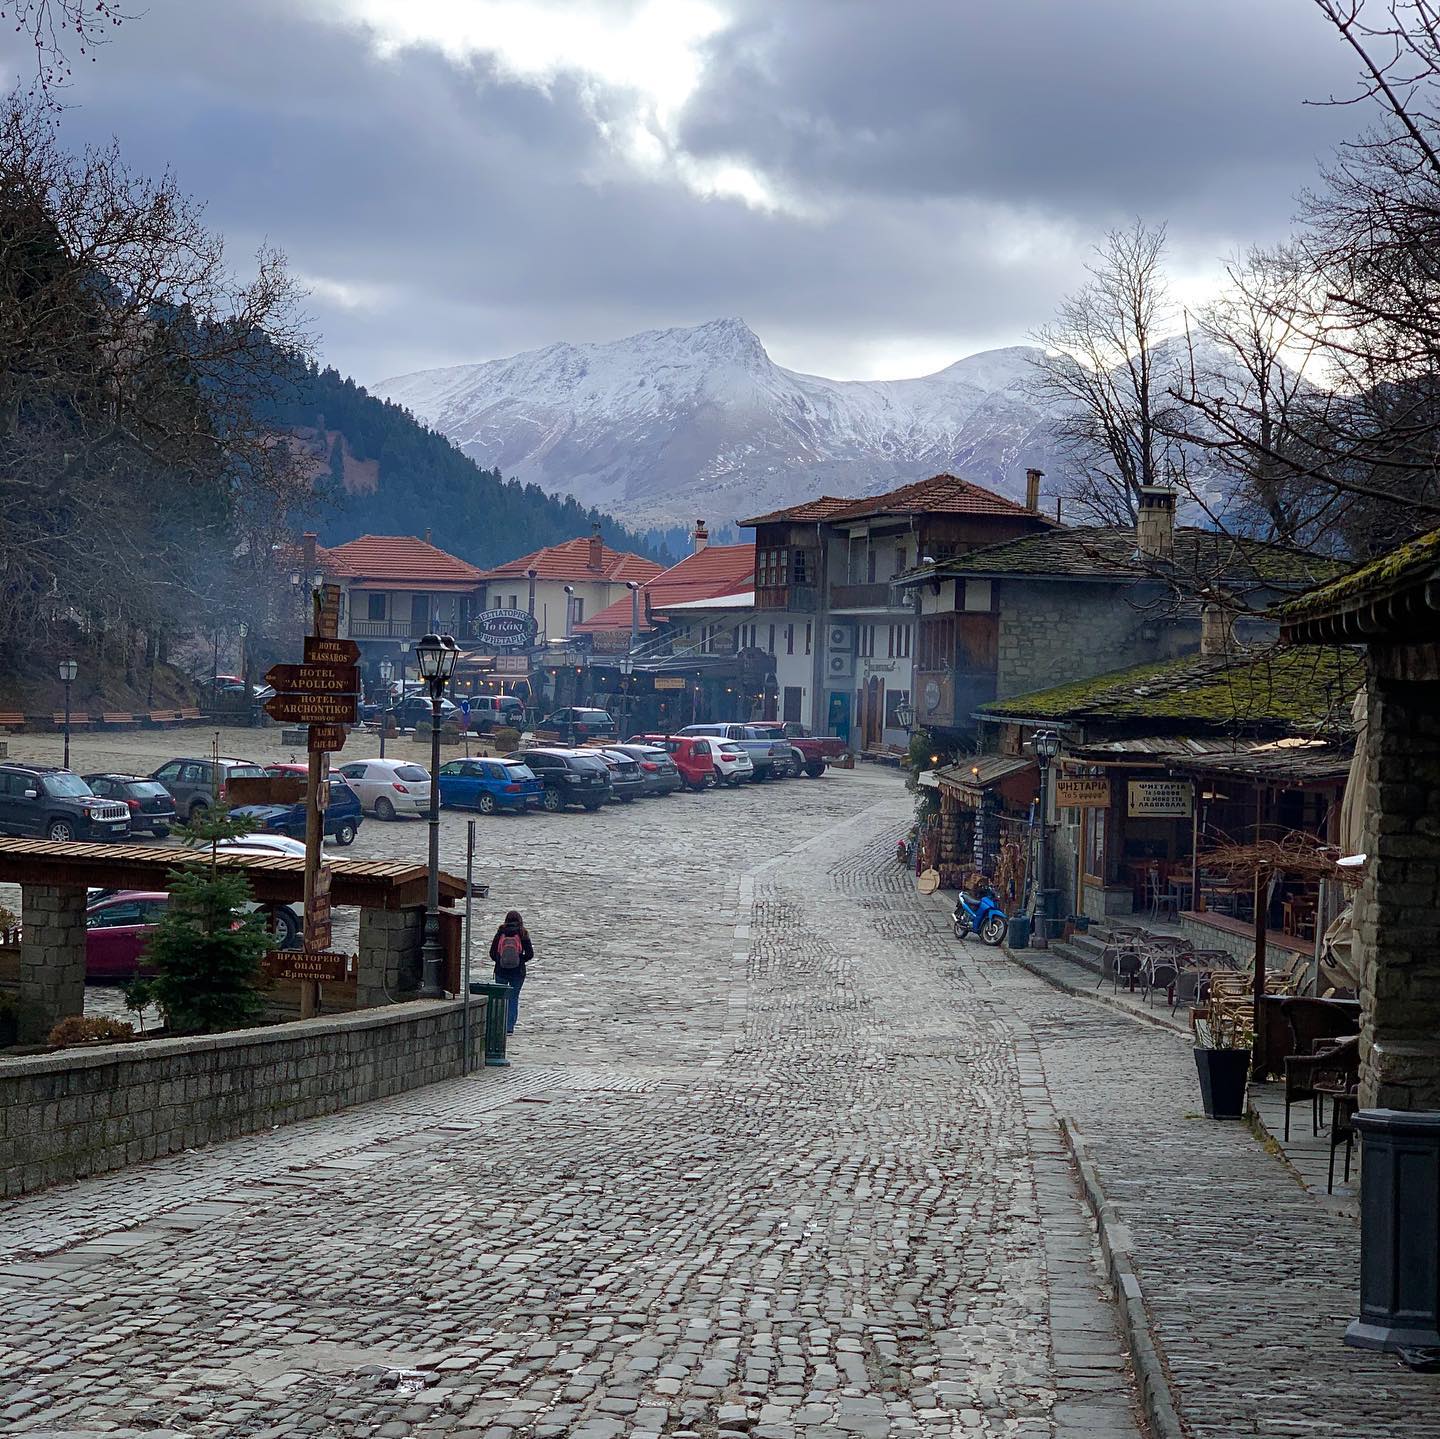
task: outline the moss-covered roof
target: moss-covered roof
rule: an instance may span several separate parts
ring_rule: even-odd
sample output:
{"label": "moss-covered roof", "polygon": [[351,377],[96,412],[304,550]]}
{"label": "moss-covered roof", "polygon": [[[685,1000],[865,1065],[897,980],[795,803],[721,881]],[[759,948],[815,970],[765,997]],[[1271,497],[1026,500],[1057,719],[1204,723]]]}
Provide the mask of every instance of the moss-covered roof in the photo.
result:
{"label": "moss-covered roof", "polygon": [[1406,544],[1286,603],[1278,612],[1282,623],[1288,624],[1334,615],[1387,598],[1411,586],[1440,578],[1440,528],[1420,536]]}
{"label": "moss-covered roof", "polygon": [[1133,526],[1092,526],[1052,530],[981,548],[946,560],[904,578],[943,576],[1025,576],[1110,581],[1118,578],[1164,578],[1198,589],[1213,584],[1294,589],[1328,581],[1344,569],[1340,562],[1295,548],[1194,527],[1176,528],[1172,556],[1165,560],[1139,555]]}
{"label": "moss-covered roof", "polygon": [[1277,646],[1221,657],[1195,655],[1114,672],[1036,692],[990,702],[977,712],[989,717],[1105,724],[1143,722],[1148,726],[1307,735],[1339,732],[1348,722],[1351,701],[1363,678],[1363,662],[1355,651],[1337,648],[1312,649]]}

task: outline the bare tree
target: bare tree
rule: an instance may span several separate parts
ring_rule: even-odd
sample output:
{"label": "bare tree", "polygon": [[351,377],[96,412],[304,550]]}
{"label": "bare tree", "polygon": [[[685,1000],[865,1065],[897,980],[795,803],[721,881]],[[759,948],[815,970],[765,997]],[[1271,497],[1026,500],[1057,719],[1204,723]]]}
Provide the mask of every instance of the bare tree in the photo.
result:
{"label": "bare tree", "polygon": [[1148,227],[1138,219],[1130,228],[1109,232],[1088,269],[1092,279],[1062,303],[1056,319],[1033,336],[1045,352],[1036,362],[1036,390],[1061,411],[1056,435],[1070,466],[1070,497],[1089,516],[1104,523],[1132,521],[1141,487],[1173,482],[1183,473],[1184,455],[1172,444],[1166,422],[1175,403],[1165,381],[1165,357],[1155,347],[1176,320],[1164,273],[1165,227]]}
{"label": "bare tree", "polygon": [[109,0],[0,0],[0,24],[10,28],[33,46],[36,70],[30,89],[30,98],[53,108],[57,103],[57,94],[73,77],[72,53],[78,60],[93,59],[95,50],[105,42],[111,32],[133,17]]}

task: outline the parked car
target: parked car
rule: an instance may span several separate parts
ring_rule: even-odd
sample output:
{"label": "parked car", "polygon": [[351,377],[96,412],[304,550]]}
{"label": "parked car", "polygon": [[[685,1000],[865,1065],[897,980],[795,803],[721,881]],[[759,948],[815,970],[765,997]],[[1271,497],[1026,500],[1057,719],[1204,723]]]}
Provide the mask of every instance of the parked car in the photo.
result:
{"label": "parked car", "polygon": [[228,781],[234,778],[264,778],[265,769],[251,761],[228,757],[215,760],[207,758],[175,758],[156,769],[150,777],[164,786],[173,799],[179,816],[188,822],[209,808],[214,799],[226,800]]}
{"label": "parked car", "polygon": [[[334,839],[338,845],[347,846],[353,843],[363,819],[363,810],[358,796],[341,777],[330,776],[323,818],[323,834]],[[233,814],[250,818],[261,831],[269,831],[297,838],[305,837],[307,821],[307,807],[304,799],[286,804],[259,804],[236,807]]]}
{"label": "parked car", "polygon": [[153,973],[143,961],[150,936],[169,903],[170,896],[166,892],[122,890],[103,893],[86,905],[86,981],[127,981],[137,976]]}
{"label": "parked car", "polygon": [[520,729],[524,728],[524,705],[518,697],[511,695],[487,695],[469,697],[469,729],[476,733],[487,733],[496,728],[510,727]]}
{"label": "parked car", "polygon": [[651,744],[669,754],[685,786],[694,791],[700,791],[717,783],[713,741],[704,737],[647,734],[632,737],[630,744]]}
{"label": "parked car", "polygon": [[441,807],[476,809],[485,815],[504,810],[522,812],[541,803],[543,786],[533,770],[523,760],[484,757],[452,760],[443,765],[438,772]]}
{"label": "parked car", "polygon": [[[268,926],[277,949],[292,949],[301,947],[303,926],[303,905],[268,902],[246,905],[247,910],[257,910],[266,916]],[[216,847],[219,851],[262,854],[305,860],[306,847],[303,841],[275,832],[257,832],[219,842]]]}
{"label": "parked car", "polygon": [[655,745],[625,743],[606,747],[606,751],[623,754],[634,760],[639,766],[643,783],[643,793],[648,796],[667,795],[680,788],[682,784],[680,772],[670,754],[664,749]]}
{"label": "parked car", "polygon": [[122,839],[130,835],[130,812],[127,806],[113,799],[96,797],[82,776],[57,767],[0,763],[0,833],[59,841]]}
{"label": "parked car", "polygon": [[430,775],[427,770],[409,761],[377,758],[347,763],[339,767],[338,774],[358,797],[363,810],[382,820],[391,820],[403,815],[418,816],[428,814],[430,799]]}
{"label": "parked car", "polygon": [[603,756],[595,753],[562,748],[544,747],[517,752],[507,757],[525,762],[543,785],[541,807],[549,812],[557,812],[570,805],[577,805],[589,811],[599,810],[609,797],[611,788],[611,771]]}
{"label": "parked car", "polygon": [[[396,725],[400,728],[414,728],[421,725],[428,727],[432,723],[433,712],[432,703],[427,693],[412,693],[394,704],[390,711]],[[448,699],[442,698],[439,703],[442,725],[448,723],[460,724],[462,717],[458,706]]]}
{"label": "parked car", "polygon": [[749,752],[738,742],[717,739],[713,744],[714,770],[717,784],[737,785],[742,781],[754,781],[756,777],[752,758]]}
{"label": "parked car", "polygon": [[92,792],[99,797],[124,804],[129,812],[131,833],[145,832],[157,838],[166,838],[177,819],[175,802],[163,784],[149,777],[120,773],[104,773],[83,776]]}
{"label": "parked car", "polygon": [[599,755],[610,768],[611,787],[610,800],[629,804],[645,793],[644,780],[637,761],[620,751],[604,746],[587,746],[584,752]]}
{"label": "parked car", "polygon": [[614,720],[606,710],[592,708],[566,707],[555,711],[540,722],[537,728],[542,731],[558,733],[566,744],[582,744],[589,740],[610,740],[618,737],[618,730]]}
{"label": "parked car", "polygon": [[796,774],[802,772],[811,777],[823,775],[828,764],[841,758],[847,751],[846,741],[834,736],[812,736],[804,726],[792,721],[765,721],[753,723],[750,727],[760,735],[788,741],[798,767]]}
{"label": "parked car", "polygon": [[732,723],[704,723],[684,727],[678,732],[683,735],[706,735],[741,745],[749,754],[753,769],[751,777],[756,783],[771,778],[782,778],[790,776],[792,765],[791,746],[784,740],[761,734],[751,725]]}

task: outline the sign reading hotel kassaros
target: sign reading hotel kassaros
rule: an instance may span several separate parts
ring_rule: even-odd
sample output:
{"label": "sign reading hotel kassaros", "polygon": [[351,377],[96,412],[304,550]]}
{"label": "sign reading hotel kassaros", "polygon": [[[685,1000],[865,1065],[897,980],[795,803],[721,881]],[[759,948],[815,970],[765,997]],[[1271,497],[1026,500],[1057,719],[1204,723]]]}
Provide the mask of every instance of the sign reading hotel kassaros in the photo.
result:
{"label": "sign reading hotel kassaros", "polygon": [[1108,808],[1110,804],[1110,781],[1106,778],[1062,776],[1056,780],[1055,805],[1061,808]]}
{"label": "sign reading hotel kassaros", "polygon": [[1151,779],[1133,779],[1128,782],[1128,816],[1132,818],[1189,818],[1193,811],[1193,784],[1188,781]]}
{"label": "sign reading hotel kassaros", "polygon": [[473,621],[473,631],[476,643],[495,649],[528,649],[534,645],[539,623],[529,612],[516,609],[496,609],[480,613]]}

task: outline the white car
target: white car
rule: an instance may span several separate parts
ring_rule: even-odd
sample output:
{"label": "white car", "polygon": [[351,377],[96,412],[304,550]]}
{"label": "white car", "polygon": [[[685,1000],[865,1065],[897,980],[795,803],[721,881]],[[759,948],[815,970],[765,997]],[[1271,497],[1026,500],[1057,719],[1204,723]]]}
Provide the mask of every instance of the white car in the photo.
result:
{"label": "white car", "polygon": [[717,783],[737,785],[743,780],[748,781],[753,777],[753,763],[747,751],[737,743],[725,741],[712,741],[713,759]]}
{"label": "white car", "polygon": [[405,760],[375,758],[343,764],[337,771],[359,798],[363,810],[382,820],[394,819],[400,816],[422,816],[429,813],[431,778],[427,769]]}

